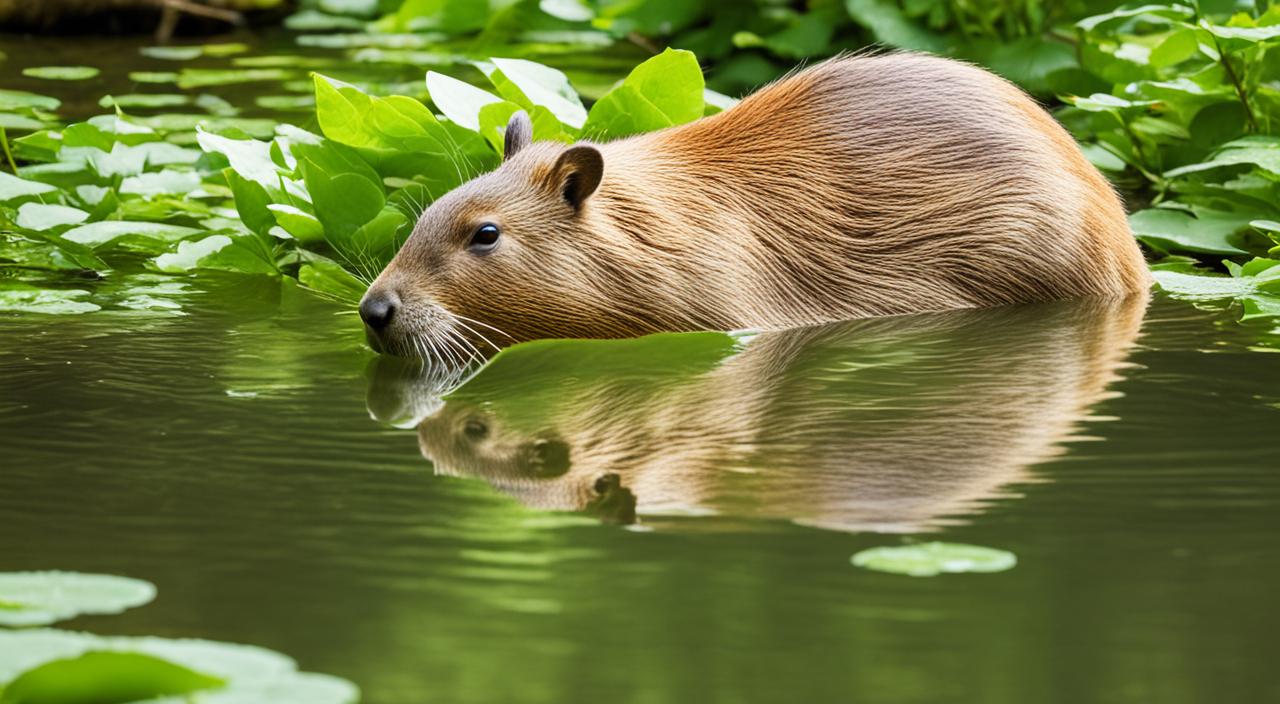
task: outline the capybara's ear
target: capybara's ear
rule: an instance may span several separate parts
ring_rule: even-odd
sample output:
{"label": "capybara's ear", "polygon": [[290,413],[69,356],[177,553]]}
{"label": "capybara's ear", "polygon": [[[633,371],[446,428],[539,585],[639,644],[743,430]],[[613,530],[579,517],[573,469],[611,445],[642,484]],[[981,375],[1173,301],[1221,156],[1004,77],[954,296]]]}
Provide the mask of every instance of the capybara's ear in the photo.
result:
{"label": "capybara's ear", "polygon": [[505,131],[503,160],[509,160],[519,151],[532,142],[532,125],[528,115],[525,111],[521,110],[514,113],[510,118]]}
{"label": "capybara's ear", "polygon": [[553,177],[558,185],[563,196],[575,209],[579,209],[584,201],[596,190],[603,176],[603,157],[597,148],[587,145],[578,145],[569,148],[559,157],[552,171]]}

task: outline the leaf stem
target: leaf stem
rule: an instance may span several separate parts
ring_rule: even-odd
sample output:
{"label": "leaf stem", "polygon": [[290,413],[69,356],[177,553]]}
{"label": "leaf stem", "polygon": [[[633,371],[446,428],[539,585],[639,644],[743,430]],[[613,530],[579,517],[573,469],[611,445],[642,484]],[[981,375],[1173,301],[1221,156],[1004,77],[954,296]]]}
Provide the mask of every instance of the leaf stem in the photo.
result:
{"label": "leaf stem", "polygon": [[1223,50],[1221,45],[1215,36],[1214,43],[1225,71],[1237,94],[1238,98],[1245,110],[1247,120],[1252,132],[1258,132],[1258,124],[1241,82],[1229,59],[1228,53]]}
{"label": "leaf stem", "polygon": [[0,148],[2,148],[4,155],[9,166],[16,176],[18,173],[18,169],[11,152],[7,137],[6,131],[4,127],[0,127]]}

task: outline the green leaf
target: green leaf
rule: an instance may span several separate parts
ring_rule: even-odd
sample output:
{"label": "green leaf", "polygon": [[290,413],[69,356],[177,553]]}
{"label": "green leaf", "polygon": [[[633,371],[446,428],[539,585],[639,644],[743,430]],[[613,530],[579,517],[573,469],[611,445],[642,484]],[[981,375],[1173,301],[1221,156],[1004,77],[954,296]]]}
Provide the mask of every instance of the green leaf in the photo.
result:
{"label": "green leaf", "polygon": [[447,118],[455,123],[474,131],[480,131],[480,112],[485,106],[503,102],[503,99],[472,85],[443,74],[428,70],[426,77],[426,85],[432,101],[435,105]]}
{"label": "green leaf", "polygon": [[849,14],[856,22],[869,30],[878,42],[897,48],[937,52],[946,48],[941,38],[907,18],[897,4],[891,0],[846,0],[845,5]]}
{"label": "green leaf", "polygon": [[0,600],[9,605],[0,611],[0,625],[11,626],[45,625],[84,614],[115,614],[150,602],[155,596],[155,586],[145,581],[118,576],[69,572],[46,571],[0,573]]}
{"label": "green leaf", "polygon": [[68,80],[73,81],[84,80],[98,76],[100,72],[97,68],[85,66],[45,66],[43,67],[29,67],[22,70],[23,75],[35,78],[53,80]]}
{"label": "green leaf", "polygon": [[57,191],[56,187],[40,182],[25,179],[0,171],[0,202],[6,202],[24,198],[37,197],[43,194],[50,193]]}
{"label": "green leaf", "polygon": [[1190,7],[1178,4],[1156,5],[1152,4],[1129,8],[1118,9],[1114,11],[1089,17],[1076,23],[1076,27],[1087,32],[1091,32],[1139,17],[1147,17],[1158,20],[1190,20],[1196,15],[1195,11]]}
{"label": "green leaf", "polygon": [[938,542],[929,542],[902,546],[872,548],[858,552],[851,559],[852,565],[875,571],[918,577],[936,576],[945,573],[988,573],[1006,571],[1016,566],[1017,558],[1012,552],[980,546]]}
{"label": "green leaf", "polygon": [[200,233],[200,229],[155,222],[101,221],[81,225],[62,234],[63,238],[69,241],[97,248],[121,237],[135,235],[158,241],[178,241]]}
{"label": "green leaf", "polygon": [[222,687],[225,681],[147,654],[103,651],[90,651],[75,657],[50,661],[24,672],[6,685],[0,693],[0,704],[124,704],[163,697],[193,694],[201,690]]}
{"label": "green leaf", "polygon": [[149,197],[170,194],[185,194],[195,190],[201,186],[201,180],[200,175],[194,172],[165,169],[158,172],[143,173],[128,177],[122,180],[118,192],[122,194],[135,194]]}
{"label": "green leaf", "polygon": [[1241,138],[1224,144],[1206,161],[1170,170],[1164,174],[1168,178],[1176,178],[1188,174],[1228,165],[1249,164],[1259,168],[1276,178],[1280,178],[1280,138],[1268,136],[1254,135]]}
{"label": "green leaf", "polygon": [[1162,68],[1178,64],[1198,54],[1199,50],[1199,41],[1194,30],[1185,28],[1172,33],[1151,51],[1149,62],[1153,67]]}
{"label": "green leaf", "polygon": [[221,154],[227,157],[232,169],[239,175],[244,178],[269,188],[279,188],[281,169],[271,160],[269,143],[257,140],[230,139],[197,128],[197,142],[204,151]]}
{"label": "green leaf", "polygon": [[48,205],[28,202],[20,206],[18,210],[18,215],[15,222],[19,227],[30,230],[42,231],[62,226],[80,223],[89,218],[89,213],[77,208],[58,205]]}
{"label": "green leaf", "polygon": [[164,254],[154,258],[153,262],[158,270],[167,273],[183,273],[188,272],[198,267],[202,259],[232,244],[232,237],[225,235],[214,235],[197,240],[179,242],[173,252]]}
{"label": "green leaf", "polygon": [[1131,228],[1137,237],[1151,245],[1165,251],[1172,249],[1215,254],[1242,254],[1246,251],[1235,244],[1235,234],[1248,225],[1252,217],[1221,211],[1198,208],[1190,211],[1170,208],[1152,208],[1132,213],[1129,218]]}
{"label": "green leaf", "polygon": [[241,220],[251,231],[266,236],[277,220],[269,208],[273,201],[271,194],[260,183],[243,178],[233,169],[225,169],[223,174],[231,188],[236,208]]}
{"label": "green leaf", "polygon": [[669,49],[637,66],[623,82],[601,98],[593,107],[584,128],[584,133],[593,137],[613,138],[651,131],[689,122],[700,118],[705,110],[704,93],[705,85],[701,69],[692,53],[686,51]]}
{"label": "green leaf", "polygon": [[61,103],[58,99],[51,97],[23,91],[6,89],[0,89],[0,111],[10,111],[29,108],[51,111],[57,110]]}
{"label": "green leaf", "polygon": [[312,244],[324,241],[324,227],[316,217],[291,205],[283,204],[268,204],[267,208],[274,217],[276,223],[291,236],[304,244]]}
{"label": "green leaf", "polygon": [[582,128],[587,119],[587,113],[578,95],[563,72],[536,62],[521,59],[491,58],[492,67],[480,65],[504,97],[529,109],[535,106],[545,107],[561,122],[576,129]]}
{"label": "green leaf", "polygon": [[[173,686],[202,686],[163,701],[181,701],[190,704],[263,704],[356,704],[360,693],[350,682],[329,676],[298,672],[294,661],[278,653],[257,647],[192,639],[175,640],[150,637],[110,637],[48,629],[31,629],[18,631],[0,631],[0,682],[14,682],[27,673],[52,663],[68,663],[93,652],[94,656],[69,667],[60,665],[54,676],[40,677],[40,690],[20,689],[20,699],[8,688],[0,695],[2,704],[112,704],[137,701],[134,694],[166,682]],[[86,688],[78,691],[70,687],[83,684]]]}

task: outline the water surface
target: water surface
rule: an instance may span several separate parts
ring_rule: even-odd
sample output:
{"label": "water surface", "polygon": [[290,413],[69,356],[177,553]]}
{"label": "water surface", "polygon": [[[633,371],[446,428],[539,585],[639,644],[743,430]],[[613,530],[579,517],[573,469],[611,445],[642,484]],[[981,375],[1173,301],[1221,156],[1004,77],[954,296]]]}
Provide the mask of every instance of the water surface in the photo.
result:
{"label": "water surface", "polygon": [[[352,310],[266,277],[167,277],[126,271],[99,281],[64,282],[87,291],[104,310],[81,316],[0,313],[0,570],[62,569],[123,574],[154,581],[161,597],[146,608],[66,624],[93,632],[206,638],[267,646],[297,658],[304,669],[351,678],[374,704],[502,702],[1254,702],[1280,698],[1273,658],[1280,545],[1280,364],[1273,332],[1161,298],[1146,306],[1067,303],[859,322],[747,337],[543,345],[510,355],[446,400],[412,369],[378,360],[364,345]],[[1013,551],[1019,564],[1003,573],[914,578],[855,569],[848,558],[861,549],[921,540],[969,543]],[[121,81],[122,68],[103,72],[102,85],[60,88],[68,118],[95,113],[101,92],[165,90]],[[10,68],[84,61],[74,43],[5,43]],[[208,88],[253,116],[306,120],[255,106],[254,98],[291,90],[280,80]],[[102,44],[101,60],[147,70],[174,69],[123,44]],[[421,78],[422,66],[381,67],[388,82]],[[267,43],[259,48],[322,59],[334,56]],[[56,93],[51,85],[15,82],[10,87]]]}

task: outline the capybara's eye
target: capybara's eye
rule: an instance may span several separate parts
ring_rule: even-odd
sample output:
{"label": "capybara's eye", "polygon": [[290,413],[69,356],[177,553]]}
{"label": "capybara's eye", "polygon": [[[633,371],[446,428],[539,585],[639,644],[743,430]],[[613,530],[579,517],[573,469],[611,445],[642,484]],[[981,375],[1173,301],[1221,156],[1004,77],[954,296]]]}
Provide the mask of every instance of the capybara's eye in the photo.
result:
{"label": "capybara's eye", "polygon": [[500,236],[500,232],[497,226],[491,223],[487,223],[480,226],[473,235],[469,244],[468,248],[474,252],[481,253],[487,252],[493,249],[496,245]]}
{"label": "capybara's eye", "polygon": [[466,437],[473,441],[478,441],[484,439],[488,434],[488,426],[481,421],[473,419],[469,419],[464,423],[463,432]]}

